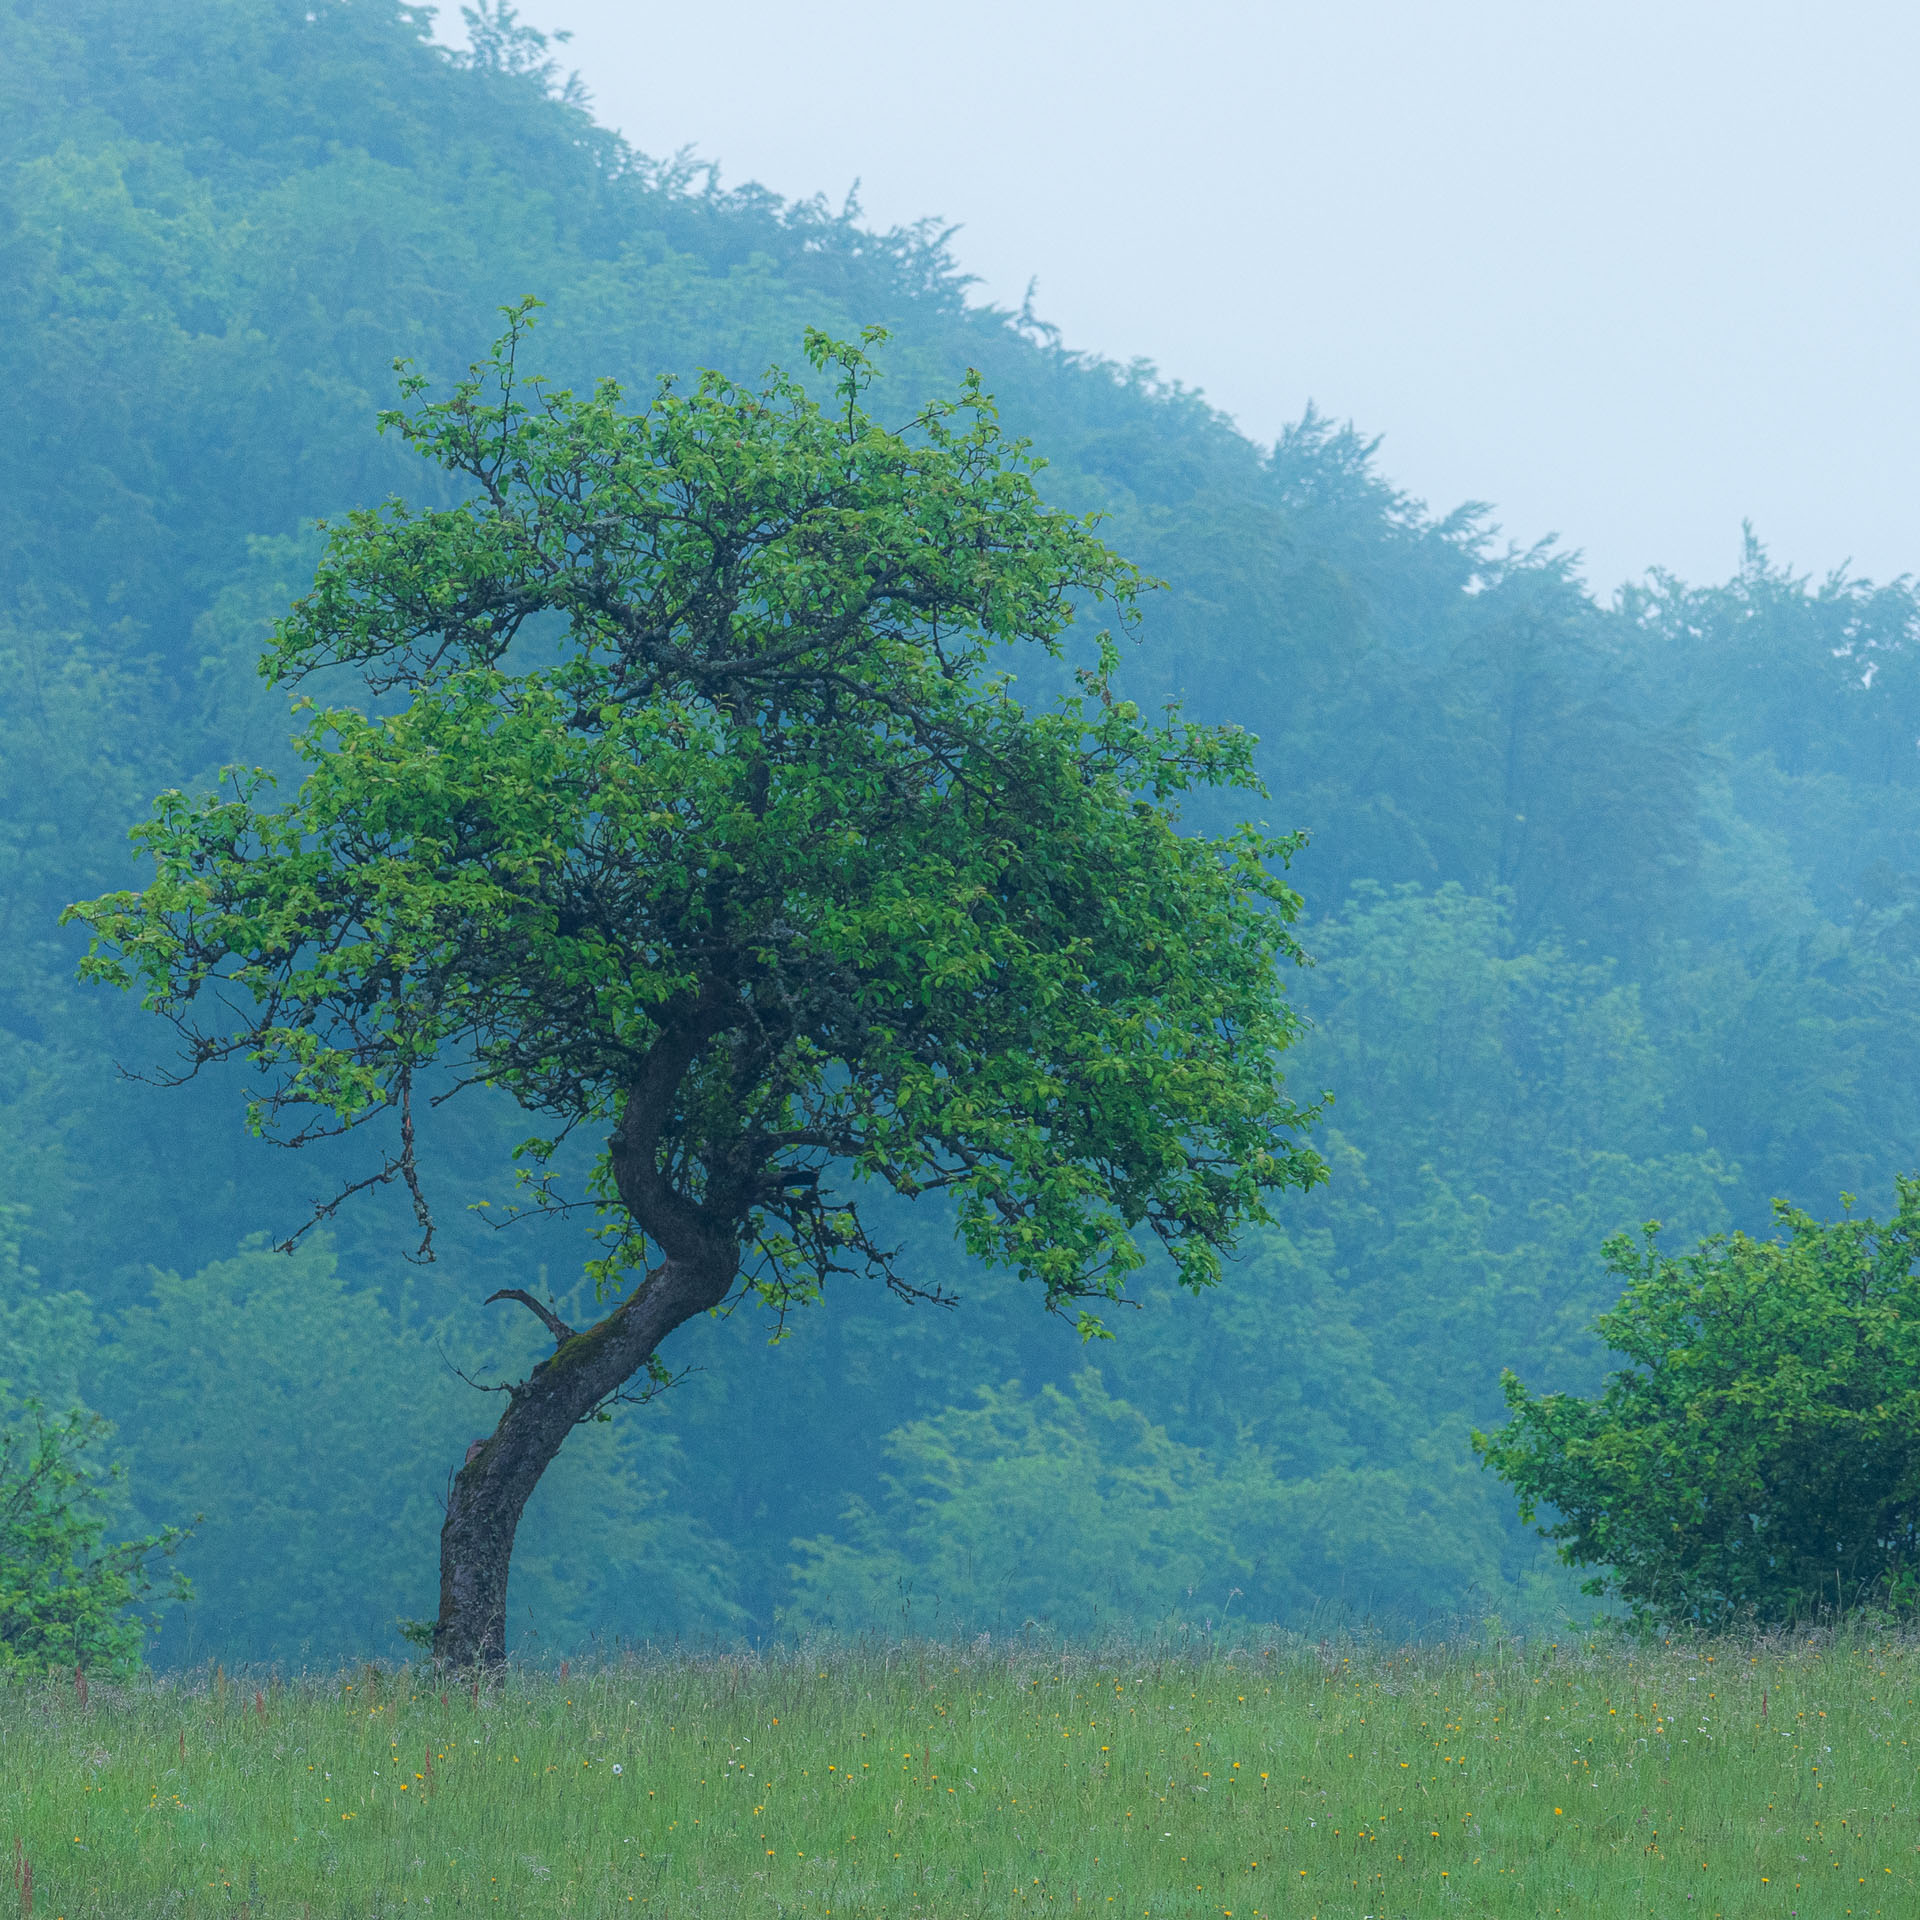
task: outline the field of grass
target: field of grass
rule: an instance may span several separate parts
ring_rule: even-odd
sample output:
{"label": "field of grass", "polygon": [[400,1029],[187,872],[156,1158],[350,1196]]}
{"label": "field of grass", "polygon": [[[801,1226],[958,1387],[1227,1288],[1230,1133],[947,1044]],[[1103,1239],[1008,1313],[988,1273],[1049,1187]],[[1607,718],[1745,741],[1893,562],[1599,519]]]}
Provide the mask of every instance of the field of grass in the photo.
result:
{"label": "field of grass", "polygon": [[146,1915],[366,1920],[395,1915],[929,1916],[1063,1913],[1322,1920],[1419,1916],[1920,1916],[1920,1804],[1913,1708],[1920,1642],[1884,1636],[1687,1645],[1244,1646],[1229,1653],[1052,1653],[927,1645],[749,1657],[638,1658],[564,1676],[517,1673],[474,1689],[416,1669],[286,1685],[216,1674],[78,1691],[72,1680],[0,1688],[0,1846],[16,1885],[30,1866],[36,1920],[143,1920]]}

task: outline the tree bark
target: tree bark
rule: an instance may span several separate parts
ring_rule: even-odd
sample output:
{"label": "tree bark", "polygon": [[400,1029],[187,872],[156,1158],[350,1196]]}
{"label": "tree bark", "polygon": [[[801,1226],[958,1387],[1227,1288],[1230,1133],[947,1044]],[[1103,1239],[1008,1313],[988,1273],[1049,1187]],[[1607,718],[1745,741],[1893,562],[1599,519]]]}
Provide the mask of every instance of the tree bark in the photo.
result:
{"label": "tree bark", "polygon": [[441,1537],[440,1607],[432,1644],[435,1657],[457,1666],[495,1666],[504,1662],[507,1588],[515,1532],[529,1496],[573,1429],[644,1367],[662,1340],[684,1321],[721,1303],[732,1283],[736,1262],[709,1254],[707,1258],[669,1259],[616,1309],[594,1325],[566,1339],[514,1389],[495,1431],[454,1477]]}

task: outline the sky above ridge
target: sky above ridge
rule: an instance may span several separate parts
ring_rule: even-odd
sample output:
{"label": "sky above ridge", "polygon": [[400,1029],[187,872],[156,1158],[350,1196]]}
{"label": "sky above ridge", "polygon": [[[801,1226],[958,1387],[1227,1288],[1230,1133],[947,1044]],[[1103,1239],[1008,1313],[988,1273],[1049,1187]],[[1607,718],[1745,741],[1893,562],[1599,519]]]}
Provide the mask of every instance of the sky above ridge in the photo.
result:
{"label": "sky above ridge", "polygon": [[523,18],[574,33],[561,55],[591,91],[597,116],[655,156],[690,146],[733,183],[841,200],[857,177],[867,219],[880,227],[941,215],[980,298],[1016,308],[1035,278],[1034,311],[1075,347],[1154,362],[1268,441],[1309,402],[1382,438],[1382,470],[1438,510],[1482,498],[1517,542],[1557,532],[1602,592],[1653,564],[1709,580],[1737,565],[1744,518],[1782,561],[1816,574],[1846,562],[1878,578],[1920,568],[1920,9],[1889,4],[1352,0],[1333,5],[1065,0],[818,0],[810,7],[735,0],[671,9],[617,0],[525,0]]}

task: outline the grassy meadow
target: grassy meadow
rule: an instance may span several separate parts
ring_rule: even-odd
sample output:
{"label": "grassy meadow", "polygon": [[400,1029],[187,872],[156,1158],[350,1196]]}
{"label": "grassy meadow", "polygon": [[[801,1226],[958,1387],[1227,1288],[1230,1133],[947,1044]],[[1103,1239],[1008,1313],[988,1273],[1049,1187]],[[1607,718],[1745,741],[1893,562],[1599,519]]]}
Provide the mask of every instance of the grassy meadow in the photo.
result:
{"label": "grassy meadow", "polygon": [[1137,1648],[1099,1653],[918,1645],[733,1657],[638,1657],[570,1674],[516,1672],[474,1688],[417,1668],[288,1683],[214,1674],[79,1690],[72,1678],[0,1688],[0,1846],[36,1920],[141,1920],[147,1915],[370,1920],[395,1914],[941,1916],[1059,1913],[1335,1920],[1335,1916],[1860,1916],[1920,1914],[1914,1699],[1920,1641],[1886,1635],[1684,1645],[1251,1643],[1222,1654]]}

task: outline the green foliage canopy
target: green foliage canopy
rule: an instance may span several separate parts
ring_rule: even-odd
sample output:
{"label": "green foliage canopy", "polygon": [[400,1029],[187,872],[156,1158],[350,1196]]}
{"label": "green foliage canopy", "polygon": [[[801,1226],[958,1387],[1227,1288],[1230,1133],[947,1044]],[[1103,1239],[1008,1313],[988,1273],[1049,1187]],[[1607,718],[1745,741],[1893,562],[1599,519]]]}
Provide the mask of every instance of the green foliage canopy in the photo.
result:
{"label": "green foliage canopy", "polygon": [[71,910],[95,932],[90,974],[146,993],[188,1035],[189,1069],[239,1057],[267,1076],[251,1118],[297,1142],[398,1111],[400,1146],[373,1178],[405,1181],[427,1221],[412,1152],[413,1078],[442,1057],[559,1124],[527,1145],[536,1202],[556,1204],[552,1156],[582,1122],[617,1124],[589,1185],[609,1220],[596,1277],[611,1289],[646,1256],[737,1232],[765,1297],[783,1306],[851,1264],[913,1289],[820,1174],[836,1161],[903,1194],[950,1191],[969,1250],[1042,1283],[1049,1306],[1118,1295],[1150,1229],[1197,1288],[1270,1189],[1319,1176],[1277,1066],[1297,1027],[1279,982],[1299,901],[1273,871],[1299,843],[1245,826],[1218,838],[1182,834],[1172,807],[1194,785],[1256,786],[1244,732],[1142,716],[1109,685],[1119,648],[1106,634],[1076,696],[1034,713],[1016,700],[1005,660],[1019,644],[1057,654],[1080,593],[1130,619],[1142,580],[1077,517],[1041,505],[1023,445],[1005,440],[977,379],[896,434],[865,414],[866,353],[813,335],[809,355],[838,382],[830,410],[782,375],[754,394],[712,374],[631,414],[610,382],[583,400],[520,375],[525,307],[486,363],[452,392],[384,421],[472,491],[452,509],[357,511],[336,527],[312,591],[279,628],[264,669],[278,681],[349,665],[400,710],[314,709],[300,745],[312,769],[290,806],[263,807],[261,777],[204,800],[169,794],[140,836],[157,863],[154,884]]}
{"label": "green foliage canopy", "polygon": [[1495,1434],[1475,1433],[1475,1449],[1519,1492],[1524,1520],[1549,1503],[1559,1515],[1544,1531],[1569,1564],[1605,1567],[1585,1590],[1619,1595],[1645,1616],[1715,1625],[1746,1615],[1771,1623],[1909,1590],[1914,1580],[1920,1509],[1920,1180],[1901,1179],[1896,1217],[1824,1222],[1777,1202],[1783,1240],[1714,1236],[1680,1259],[1659,1254],[1651,1225],[1641,1246],[1623,1234],[1606,1243],[1612,1271],[1628,1282],[1619,1305],[1595,1323],[1603,1338],[1635,1364],[1614,1374],[1597,1398],[1530,1394],[1511,1372],[1503,1376],[1511,1420]]}

